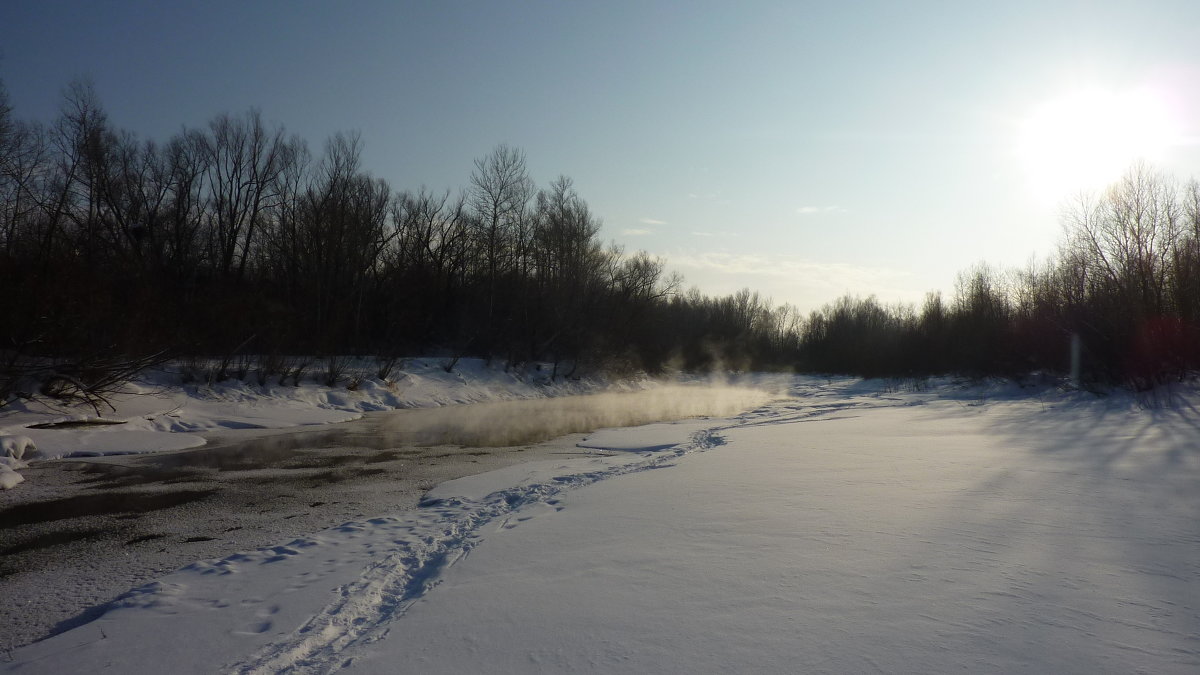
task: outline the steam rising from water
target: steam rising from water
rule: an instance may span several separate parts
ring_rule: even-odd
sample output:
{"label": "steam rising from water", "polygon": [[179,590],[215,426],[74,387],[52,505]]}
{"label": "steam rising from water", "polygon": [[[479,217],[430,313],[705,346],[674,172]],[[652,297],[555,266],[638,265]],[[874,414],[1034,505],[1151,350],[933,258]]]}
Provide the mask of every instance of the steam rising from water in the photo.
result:
{"label": "steam rising from water", "polygon": [[706,416],[727,417],[762,404],[777,396],[763,389],[729,386],[669,385],[643,391],[510,401],[405,411],[390,416],[379,429],[396,445],[435,445],[446,444],[479,447],[520,445],[537,442],[573,433],[589,432],[600,428],[634,426],[656,422]]}

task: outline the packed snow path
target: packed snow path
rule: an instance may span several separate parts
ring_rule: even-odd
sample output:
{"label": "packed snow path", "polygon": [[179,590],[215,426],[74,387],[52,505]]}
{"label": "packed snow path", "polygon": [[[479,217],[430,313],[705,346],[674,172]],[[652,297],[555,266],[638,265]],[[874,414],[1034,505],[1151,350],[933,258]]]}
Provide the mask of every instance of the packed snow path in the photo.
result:
{"label": "packed snow path", "polygon": [[123,672],[293,672],[914,672],[1195,673],[1200,667],[1200,505],[1197,413],[1187,397],[1162,410],[1142,410],[1130,399],[1093,400],[1082,394],[1020,398],[947,392],[890,394],[862,384],[803,381],[791,397],[725,422],[704,421],[602,432],[584,444],[612,450],[660,449],[510,470],[441,486],[415,516],[354,523],[281,547],[200,564],[139,590],[99,621],[14,653],[14,672],[64,672],[101,663]]}

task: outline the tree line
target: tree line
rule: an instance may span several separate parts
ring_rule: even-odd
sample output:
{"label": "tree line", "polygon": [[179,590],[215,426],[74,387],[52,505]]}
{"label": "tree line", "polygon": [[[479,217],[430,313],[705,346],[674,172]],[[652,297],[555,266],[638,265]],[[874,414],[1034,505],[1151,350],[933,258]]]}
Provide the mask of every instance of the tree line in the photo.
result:
{"label": "tree line", "polygon": [[104,364],[125,357],[259,355],[262,367],[284,379],[290,356],[378,355],[386,361],[402,354],[441,354],[449,366],[467,354],[515,365],[548,362],[555,377],[584,369],[775,368],[881,376],[918,376],[947,373],[1015,375],[1032,371],[1067,372],[1071,335],[1080,337],[1088,378],[1148,385],[1197,367],[1200,311],[1200,186],[1179,183],[1142,165],[1099,196],[1083,197],[1066,213],[1067,235],[1056,258],[1024,270],[1003,272],[982,265],[962,274],[950,300],[931,293],[920,308],[846,296],[806,316],[745,290],[722,298],[685,290],[660,258],[602,243],[600,222],[566,176],[539,188],[530,177],[522,151],[502,145],[477,160],[462,191],[397,190],[362,167],[362,140],[354,133],[336,133],[314,155],[306,141],[262,120],[260,113],[222,114],[159,143],[112,126],[91,84],[80,80],[65,88],[59,117],[47,124],[17,119],[0,82],[0,367],[11,373],[47,359]]}
{"label": "tree line", "polygon": [[503,144],[475,162],[467,187],[458,193],[426,189],[398,191],[363,168],[358,134],[335,133],[315,155],[304,140],[264,121],[258,111],[217,115],[201,128],[186,128],[161,143],[112,126],[91,83],[77,80],[65,89],[60,114],[50,125],[17,119],[0,84],[0,317],[0,352],[10,365],[29,358],[111,359],[118,355],[314,355],[439,353],[452,361],[467,354],[510,364],[549,362],[556,376],[587,368],[661,369],[670,362],[703,365],[750,326],[745,312],[767,311],[758,296],[719,300],[677,293],[681,279],[664,273],[664,261],[640,251],[630,254],[600,239],[600,222],[566,176],[539,188],[529,177],[523,152]]}
{"label": "tree line", "polygon": [[801,348],[801,368],[882,376],[900,376],[942,373],[1017,376],[1036,371],[1064,374],[1071,371],[1071,340],[1080,344],[1080,378],[1094,383],[1125,384],[1142,389],[1185,377],[1200,367],[1200,183],[1193,179],[1183,183],[1139,162],[1119,180],[1102,192],[1081,194],[1065,206],[1063,215],[1064,237],[1057,253],[1045,262],[1003,272],[983,264],[960,274],[952,300],[930,293],[921,308],[882,305],[874,299],[844,298],[813,313],[805,323]]}

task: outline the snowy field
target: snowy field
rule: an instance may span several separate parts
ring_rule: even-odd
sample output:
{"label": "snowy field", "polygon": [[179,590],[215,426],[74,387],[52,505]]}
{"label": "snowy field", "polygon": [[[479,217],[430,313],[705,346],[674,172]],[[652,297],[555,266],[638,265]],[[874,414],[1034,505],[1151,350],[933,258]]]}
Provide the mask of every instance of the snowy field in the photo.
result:
{"label": "snowy field", "polygon": [[699,419],[595,432],[571,441],[583,454],[523,464],[438,485],[416,510],[350,522],[271,547],[200,562],[130,592],[95,621],[11,653],[4,672],[347,673],[581,672],[1200,673],[1200,414],[1194,389],[1148,399],[994,385],[965,388],[944,382],[915,392],[854,380],[796,379],[787,395],[730,419]]}

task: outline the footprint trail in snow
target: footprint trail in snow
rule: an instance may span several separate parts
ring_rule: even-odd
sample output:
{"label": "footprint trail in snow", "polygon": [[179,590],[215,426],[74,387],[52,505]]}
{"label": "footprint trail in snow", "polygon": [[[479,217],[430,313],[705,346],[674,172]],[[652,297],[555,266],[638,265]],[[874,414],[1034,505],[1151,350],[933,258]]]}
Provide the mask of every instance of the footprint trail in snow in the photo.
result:
{"label": "footprint trail in snow", "polygon": [[[829,393],[844,401],[840,404],[810,405],[794,396],[773,402],[731,419],[732,423],[699,430],[687,441],[663,451],[633,455],[637,459],[582,473],[567,474],[491,493],[479,501],[465,498],[429,499],[422,503],[422,513],[435,519],[431,526],[415,527],[395,540],[396,548],[367,567],[358,579],[337,589],[336,598],[287,637],[268,646],[247,659],[229,666],[225,670],[246,674],[289,672],[325,672],[336,668],[346,660],[347,649],[367,645],[385,636],[390,623],[402,617],[412,604],[438,585],[443,571],[467,555],[481,542],[480,531],[493,522],[508,529],[533,517],[530,510],[542,507],[558,508],[558,495],[615,476],[668,467],[684,455],[703,451],[724,444],[719,432],[736,426],[787,423],[811,419],[830,419],[839,412],[863,405],[874,407],[894,402],[844,402],[845,393]],[[807,397],[822,395],[826,387],[816,386],[802,393]],[[367,526],[348,524],[342,528],[351,529]]]}

